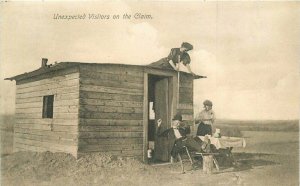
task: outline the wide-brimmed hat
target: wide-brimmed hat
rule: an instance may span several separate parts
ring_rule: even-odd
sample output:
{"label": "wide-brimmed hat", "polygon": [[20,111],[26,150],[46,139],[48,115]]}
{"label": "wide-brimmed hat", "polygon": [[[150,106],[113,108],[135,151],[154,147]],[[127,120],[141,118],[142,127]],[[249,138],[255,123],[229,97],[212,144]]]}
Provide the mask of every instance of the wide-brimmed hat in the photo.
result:
{"label": "wide-brimmed hat", "polygon": [[183,42],[181,45],[181,47],[183,47],[187,49],[187,51],[192,50],[193,49],[193,45],[191,45],[191,44],[187,42]]}
{"label": "wide-brimmed hat", "polygon": [[182,115],[178,113],[173,117],[172,121],[173,120],[177,120],[182,121]]}
{"label": "wide-brimmed hat", "polygon": [[203,105],[212,106],[213,106],[212,102],[209,100],[205,100],[203,103]]}

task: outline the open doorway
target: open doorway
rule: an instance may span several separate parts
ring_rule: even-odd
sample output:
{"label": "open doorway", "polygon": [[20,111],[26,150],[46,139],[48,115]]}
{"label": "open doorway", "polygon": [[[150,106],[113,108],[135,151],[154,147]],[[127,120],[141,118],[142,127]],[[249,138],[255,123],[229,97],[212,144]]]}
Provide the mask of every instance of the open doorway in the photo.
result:
{"label": "open doorway", "polygon": [[148,158],[150,155],[151,162],[154,163],[167,162],[170,160],[169,147],[170,149],[167,139],[163,138],[159,138],[156,136],[157,124],[156,124],[158,119],[162,119],[162,124],[161,126],[162,130],[169,128],[171,126],[172,102],[173,87],[172,84],[172,77],[152,75],[149,74],[148,79],[148,109],[149,113],[148,118],[148,141],[147,139],[148,147]]}

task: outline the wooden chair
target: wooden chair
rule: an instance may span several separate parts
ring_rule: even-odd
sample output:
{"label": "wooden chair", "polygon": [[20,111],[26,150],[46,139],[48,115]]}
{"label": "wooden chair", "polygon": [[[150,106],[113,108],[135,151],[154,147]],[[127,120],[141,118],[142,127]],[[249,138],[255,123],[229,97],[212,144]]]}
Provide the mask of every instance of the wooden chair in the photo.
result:
{"label": "wooden chair", "polygon": [[[216,160],[215,155],[217,155],[220,153],[212,153],[196,152],[192,152],[192,154],[186,146],[183,146],[182,153],[180,153],[178,154],[178,158],[181,164],[181,167],[182,173],[185,173],[184,166],[184,162],[182,157],[183,153],[187,153],[186,154],[190,163],[194,170],[195,167],[194,166],[195,164],[193,159],[198,156],[202,157],[203,161],[203,167],[204,171],[208,170],[208,172],[211,172],[211,168],[208,167],[210,167],[209,164],[214,164],[218,172],[220,170],[219,167],[219,165],[217,159]],[[211,161],[213,162],[210,162]]]}
{"label": "wooden chair", "polygon": [[[190,153],[187,147],[185,146],[184,145],[181,152],[185,152],[188,157],[189,161],[190,162],[192,167],[194,166],[194,163]],[[183,160],[181,154],[182,153],[178,153],[178,157],[181,164],[182,172],[183,173],[185,173],[184,169],[184,165]]]}

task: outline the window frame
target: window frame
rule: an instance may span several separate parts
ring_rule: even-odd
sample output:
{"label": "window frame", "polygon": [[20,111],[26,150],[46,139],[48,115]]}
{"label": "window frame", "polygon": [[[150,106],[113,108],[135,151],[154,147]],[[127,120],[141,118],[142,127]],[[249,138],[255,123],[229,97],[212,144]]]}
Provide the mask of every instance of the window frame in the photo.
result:
{"label": "window frame", "polygon": [[43,101],[42,114],[42,118],[45,119],[51,119],[53,118],[54,104],[54,95],[45,95],[47,96],[43,96]]}

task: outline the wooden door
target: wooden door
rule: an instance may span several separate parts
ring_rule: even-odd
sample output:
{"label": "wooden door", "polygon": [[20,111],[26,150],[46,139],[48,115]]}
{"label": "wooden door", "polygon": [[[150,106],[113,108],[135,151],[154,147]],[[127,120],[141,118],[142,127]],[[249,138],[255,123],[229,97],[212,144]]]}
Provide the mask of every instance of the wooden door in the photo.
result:
{"label": "wooden door", "polygon": [[[163,78],[163,79],[156,81],[154,86],[155,102],[155,124],[157,129],[157,121],[158,119],[162,119],[161,129],[164,130],[169,128],[170,127],[169,114],[169,107],[168,109],[169,102],[168,97],[169,93],[168,86],[168,78]],[[169,157],[170,157],[168,150],[169,144],[168,146],[168,141],[166,137],[157,137],[156,135],[155,142],[155,159],[161,161],[169,161]]]}

